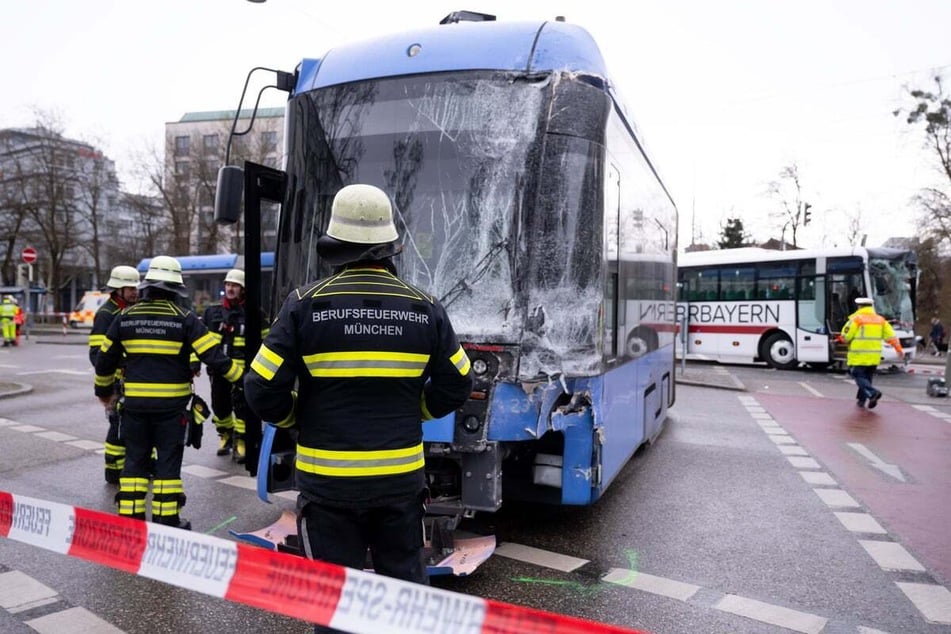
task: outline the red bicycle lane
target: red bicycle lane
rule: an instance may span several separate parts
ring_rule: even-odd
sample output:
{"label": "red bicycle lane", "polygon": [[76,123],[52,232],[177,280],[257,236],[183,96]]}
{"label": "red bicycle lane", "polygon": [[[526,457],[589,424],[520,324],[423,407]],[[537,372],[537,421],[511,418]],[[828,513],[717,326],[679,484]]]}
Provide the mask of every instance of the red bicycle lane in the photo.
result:
{"label": "red bicycle lane", "polygon": [[[892,537],[903,544],[946,588],[951,584],[951,422],[930,415],[903,402],[880,402],[875,410],[859,409],[853,400],[783,396],[757,393],[756,398],[775,420],[888,530]],[[898,480],[870,463],[876,457],[884,464],[899,466],[905,481]],[[863,444],[874,456],[868,457],[849,444]]]}

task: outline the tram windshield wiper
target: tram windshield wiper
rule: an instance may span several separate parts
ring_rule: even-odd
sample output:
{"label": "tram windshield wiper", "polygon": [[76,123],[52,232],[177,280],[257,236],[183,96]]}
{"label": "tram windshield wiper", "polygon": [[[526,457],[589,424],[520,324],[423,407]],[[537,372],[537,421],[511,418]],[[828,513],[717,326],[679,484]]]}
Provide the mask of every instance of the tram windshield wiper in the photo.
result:
{"label": "tram windshield wiper", "polygon": [[508,239],[502,239],[493,245],[489,250],[477,263],[471,275],[460,279],[439,299],[444,308],[447,308],[464,294],[472,290],[472,287],[482,279],[488,271],[493,263],[502,252],[507,252],[508,246]]}

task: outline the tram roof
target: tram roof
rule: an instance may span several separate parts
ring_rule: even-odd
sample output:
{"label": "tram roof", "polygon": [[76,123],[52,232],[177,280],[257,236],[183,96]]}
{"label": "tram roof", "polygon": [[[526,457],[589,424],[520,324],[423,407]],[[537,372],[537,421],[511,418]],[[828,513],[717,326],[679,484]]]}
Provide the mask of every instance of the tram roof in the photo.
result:
{"label": "tram roof", "polygon": [[320,59],[303,59],[295,93],[333,85],[374,78],[460,70],[490,70],[536,72],[559,70],[594,75],[606,79],[608,74],[601,52],[589,33],[583,27],[559,21],[503,22],[494,21],[464,21],[411,30],[341,45],[330,50]]}

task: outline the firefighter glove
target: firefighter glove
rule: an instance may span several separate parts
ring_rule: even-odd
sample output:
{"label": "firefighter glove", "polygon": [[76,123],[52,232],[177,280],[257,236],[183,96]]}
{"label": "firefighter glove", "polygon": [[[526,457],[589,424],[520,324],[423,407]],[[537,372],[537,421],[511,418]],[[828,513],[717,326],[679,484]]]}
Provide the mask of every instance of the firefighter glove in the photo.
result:
{"label": "firefighter glove", "polygon": [[210,411],[206,402],[197,394],[193,394],[189,404],[188,409],[185,414],[186,423],[185,438],[185,445],[200,449],[204,429],[203,422],[210,416]]}

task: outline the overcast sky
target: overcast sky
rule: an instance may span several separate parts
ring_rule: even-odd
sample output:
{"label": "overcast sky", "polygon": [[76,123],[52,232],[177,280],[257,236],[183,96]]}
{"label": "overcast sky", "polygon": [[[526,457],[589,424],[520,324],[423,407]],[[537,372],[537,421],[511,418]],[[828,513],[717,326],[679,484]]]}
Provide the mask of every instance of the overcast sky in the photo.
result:
{"label": "overcast sky", "polygon": [[[805,199],[813,205],[814,223],[800,232],[799,245],[845,244],[850,216],[860,212],[869,245],[877,245],[892,235],[913,235],[915,211],[910,199],[922,187],[941,182],[920,135],[891,112],[909,104],[906,87],[930,87],[934,72],[944,73],[951,83],[951,0],[799,0],[792,2],[765,0],[638,0],[610,5],[624,8],[623,13],[596,0],[484,1],[460,5],[422,0],[401,3],[274,0],[259,5],[242,0],[0,0],[0,128],[31,125],[36,108],[59,116],[69,136],[97,141],[116,162],[125,185],[131,186],[130,159],[148,147],[161,147],[165,122],[178,120],[186,111],[235,109],[247,71],[255,65],[291,71],[302,57],[318,57],[337,44],[377,34],[433,24],[453,10],[466,9],[496,14],[500,20],[551,19],[559,15],[591,31],[666,183],[681,211],[681,248],[694,236],[711,243],[728,217],[740,217],[757,240],[780,236],[776,204],[764,192],[785,165],[798,164]],[[275,92],[268,105],[281,104]]]}

